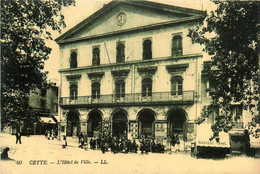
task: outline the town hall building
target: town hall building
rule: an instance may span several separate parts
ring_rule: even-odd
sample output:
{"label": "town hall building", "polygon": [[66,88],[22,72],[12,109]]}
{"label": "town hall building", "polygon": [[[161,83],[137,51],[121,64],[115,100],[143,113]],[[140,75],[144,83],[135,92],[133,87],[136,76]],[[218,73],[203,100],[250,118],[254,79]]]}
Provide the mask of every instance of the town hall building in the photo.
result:
{"label": "town hall building", "polygon": [[56,39],[60,49],[60,68],[59,72],[61,76],[60,93],[60,104],[61,132],[69,136],[76,136],[82,133],[91,137],[96,136],[99,131],[109,131],[112,136],[125,136],[129,139],[152,136],[156,139],[166,139],[177,133],[183,138],[185,124],[194,122],[201,112],[202,104],[202,96],[207,94],[202,94],[201,80],[204,67],[202,49],[199,44],[194,44],[187,35],[189,29],[194,27],[205,18],[205,12],[197,10],[179,7],[146,1],[112,1],[86,19]]}

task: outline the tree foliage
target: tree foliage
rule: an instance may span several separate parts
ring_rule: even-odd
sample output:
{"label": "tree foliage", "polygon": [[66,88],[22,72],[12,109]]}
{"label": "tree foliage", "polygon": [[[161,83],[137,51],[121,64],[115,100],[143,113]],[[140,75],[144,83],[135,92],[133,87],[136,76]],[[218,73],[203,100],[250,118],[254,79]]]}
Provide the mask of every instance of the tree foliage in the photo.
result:
{"label": "tree foliage", "polygon": [[74,5],[74,0],[3,0],[1,3],[1,91],[2,95],[1,97],[2,101],[1,112],[2,118],[1,120],[2,126],[18,121],[27,117],[31,119],[30,109],[28,103],[29,92],[32,91],[36,88],[41,88],[46,85],[46,78],[47,72],[43,72],[44,66],[44,61],[48,59],[48,56],[51,52],[51,48],[45,45],[45,40],[52,39],[50,30],[55,30],[60,32],[62,27],[65,27],[64,17],[61,12],[61,8],[64,6]]}
{"label": "tree foliage", "polygon": [[[249,110],[253,118],[249,125],[249,130],[255,127],[260,123],[259,110],[259,61],[258,57],[259,49],[259,2],[235,1],[229,1],[225,2],[215,2],[217,6],[216,10],[209,13],[203,22],[197,27],[189,30],[188,36],[191,36],[193,42],[205,45],[204,49],[212,58],[211,70],[209,73],[209,78],[212,79],[215,91],[211,94],[212,100],[210,105],[203,110],[201,117],[197,120],[202,121],[212,112],[213,107],[218,106],[220,110],[219,116],[216,120],[216,123],[211,127],[214,133],[213,137],[217,137],[220,131],[229,131],[234,125],[234,119],[231,114],[231,104],[238,103],[242,105],[244,110]],[[236,115],[235,120],[239,118],[242,115]]]}

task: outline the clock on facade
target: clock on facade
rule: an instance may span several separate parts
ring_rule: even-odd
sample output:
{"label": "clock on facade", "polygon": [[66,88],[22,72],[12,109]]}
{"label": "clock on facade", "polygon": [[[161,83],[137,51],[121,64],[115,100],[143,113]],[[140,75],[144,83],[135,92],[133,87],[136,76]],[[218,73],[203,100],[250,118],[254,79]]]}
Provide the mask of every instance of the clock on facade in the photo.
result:
{"label": "clock on facade", "polygon": [[125,12],[119,12],[116,17],[117,25],[121,26],[125,24],[127,20],[127,17]]}

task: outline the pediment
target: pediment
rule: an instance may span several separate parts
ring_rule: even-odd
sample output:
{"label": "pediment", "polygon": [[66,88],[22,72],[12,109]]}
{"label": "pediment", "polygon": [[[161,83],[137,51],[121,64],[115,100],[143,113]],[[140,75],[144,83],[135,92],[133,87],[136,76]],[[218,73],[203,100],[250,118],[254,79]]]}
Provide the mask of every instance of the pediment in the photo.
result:
{"label": "pediment", "polygon": [[195,10],[177,7],[167,5],[163,5],[158,3],[143,1],[145,2],[135,1],[113,1],[108,4],[73,28],[55,40],[58,43],[63,43],[78,40],[94,37],[107,34],[111,34],[116,33],[122,31],[126,31],[141,28],[139,27],[144,27],[163,24],[176,21],[180,21],[200,16],[201,17],[204,13],[201,11]]}

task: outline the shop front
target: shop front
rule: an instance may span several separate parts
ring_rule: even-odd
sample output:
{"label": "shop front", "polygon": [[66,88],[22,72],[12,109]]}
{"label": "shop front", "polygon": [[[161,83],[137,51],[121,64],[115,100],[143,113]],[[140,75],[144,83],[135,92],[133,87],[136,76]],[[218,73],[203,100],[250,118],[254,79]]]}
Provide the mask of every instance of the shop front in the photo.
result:
{"label": "shop front", "polygon": [[211,129],[211,124],[202,124],[197,126],[197,135],[196,139],[195,144],[194,156],[198,157],[207,158],[214,158],[225,157],[230,151],[230,147],[229,134],[224,132],[220,132],[219,135],[219,137],[211,140],[211,137],[213,133]]}

